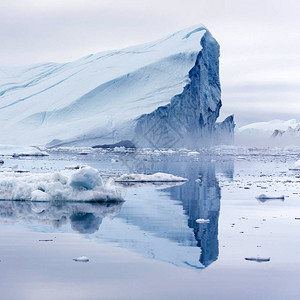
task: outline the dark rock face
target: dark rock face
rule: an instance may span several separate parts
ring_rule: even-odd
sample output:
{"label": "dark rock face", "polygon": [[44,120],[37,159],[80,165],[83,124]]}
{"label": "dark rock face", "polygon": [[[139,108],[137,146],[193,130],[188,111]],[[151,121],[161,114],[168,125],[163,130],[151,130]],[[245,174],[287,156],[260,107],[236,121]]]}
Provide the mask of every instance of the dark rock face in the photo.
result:
{"label": "dark rock face", "polygon": [[219,78],[219,46],[216,40],[212,36],[208,30],[201,40],[202,49],[198,55],[194,67],[190,70],[189,75],[190,82],[185,87],[182,93],[173,97],[168,105],[157,108],[156,110],[149,114],[142,115],[137,121],[134,140],[134,144],[139,147],[155,147],[160,148],[181,147],[196,148],[218,144],[230,144],[233,142],[234,128],[234,123],[233,116],[230,116],[221,123],[216,123],[222,103],[221,100],[221,90]]}

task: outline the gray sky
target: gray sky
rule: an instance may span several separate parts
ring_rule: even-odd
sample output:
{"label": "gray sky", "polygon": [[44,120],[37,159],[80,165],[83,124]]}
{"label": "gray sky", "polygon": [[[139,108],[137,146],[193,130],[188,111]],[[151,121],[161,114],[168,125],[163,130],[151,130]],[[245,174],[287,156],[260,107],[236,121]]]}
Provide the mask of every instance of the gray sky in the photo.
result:
{"label": "gray sky", "polygon": [[239,125],[254,121],[264,120],[297,118],[300,122],[300,25],[300,2],[295,0],[233,0],[229,1],[215,0],[152,0],[148,1],[132,0],[0,0],[0,65],[19,65],[50,61],[64,62],[104,50],[115,49],[156,39],[195,24],[202,23],[209,29],[221,45],[221,81],[223,89],[223,102],[222,117],[234,112]]}

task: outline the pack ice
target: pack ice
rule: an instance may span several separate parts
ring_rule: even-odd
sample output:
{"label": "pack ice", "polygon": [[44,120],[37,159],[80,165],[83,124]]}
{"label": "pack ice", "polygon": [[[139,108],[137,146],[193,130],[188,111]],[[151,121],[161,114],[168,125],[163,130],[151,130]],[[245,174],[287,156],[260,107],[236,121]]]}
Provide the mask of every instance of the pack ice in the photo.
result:
{"label": "pack ice", "polygon": [[89,55],[73,62],[63,63],[46,63],[22,67],[0,67],[0,123],[1,129],[0,144],[46,144],[52,141],[49,145],[84,145],[89,146],[118,143],[125,140],[130,141],[137,147],[179,147],[183,146],[193,148],[213,144],[230,144],[233,137],[234,124],[232,115],[220,123],[216,122],[222,105],[219,75],[219,45],[205,26],[199,25],[178,32],[154,42],[114,51],[109,51]]}

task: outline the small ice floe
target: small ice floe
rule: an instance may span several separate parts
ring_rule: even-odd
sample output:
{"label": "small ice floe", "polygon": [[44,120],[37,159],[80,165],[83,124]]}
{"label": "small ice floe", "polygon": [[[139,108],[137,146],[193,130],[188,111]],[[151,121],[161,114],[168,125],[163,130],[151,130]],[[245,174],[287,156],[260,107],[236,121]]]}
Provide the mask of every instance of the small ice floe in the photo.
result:
{"label": "small ice floe", "polygon": [[197,183],[201,183],[201,178],[200,180],[199,178],[194,181]]}
{"label": "small ice floe", "polygon": [[89,258],[85,256],[83,256],[73,259],[73,261],[78,262],[89,262]]}
{"label": "small ice floe", "polygon": [[245,260],[250,261],[254,261],[260,263],[264,262],[268,262],[270,261],[270,257],[266,258],[256,257],[246,257]]}
{"label": "small ice floe", "polygon": [[183,182],[187,181],[187,179],[182,177],[171,175],[173,174],[161,173],[156,173],[151,175],[139,174],[124,174],[119,177],[115,179],[115,182],[121,182],[119,183],[126,182],[141,182],[139,183],[146,182]]}
{"label": "small ice floe", "polygon": [[112,179],[108,179],[104,184],[98,170],[97,170],[88,166],[77,170],[68,170],[52,173],[17,173],[10,171],[0,172],[0,199],[5,200],[26,200],[39,202],[42,201],[85,201],[90,202],[101,201],[107,201],[114,202],[123,201],[123,198],[121,189],[115,185]]}
{"label": "small ice floe", "polygon": [[265,202],[271,200],[279,200],[284,201],[285,198],[284,195],[280,196],[268,196],[264,194],[259,195],[258,197],[256,197],[258,201],[263,202]]}
{"label": "small ice floe", "polygon": [[195,222],[200,224],[205,223],[210,223],[210,220],[208,219],[199,219],[195,220]]}

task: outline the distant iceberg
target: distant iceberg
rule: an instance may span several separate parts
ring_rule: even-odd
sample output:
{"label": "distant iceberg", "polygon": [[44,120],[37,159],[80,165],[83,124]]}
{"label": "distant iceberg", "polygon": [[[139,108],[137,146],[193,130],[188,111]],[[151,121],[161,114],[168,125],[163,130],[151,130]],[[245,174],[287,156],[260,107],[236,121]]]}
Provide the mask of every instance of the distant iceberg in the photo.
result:
{"label": "distant iceberg", "polygon": [[193,149],[208,145],[233,143],[234,121],[232,115],[219,124],[217,121],[222,104],[219,74],[219,45],[208,30],[201,24],[178,32],[154,42],[115,51],[107,51],[85,57],[73,62],[61,64],[47,63],[17,68],[0,68],[4,75],[0,78],[0,126],[4,129],[0,136],[0,143],[47,145],[52,147],[60,145],[82,145],[89,146],[122,144],[129,141],[135,147],[175,148],[185,146]]}
{"label": "distant iceberg", "polygon": [[235,140],[236,144],[240,145],[255,146],[289,146],[291,145],[300,146],[300,123],[293,119],[287,121],[281,120],[276,119],[268,122],[259,122],[253,123],[237,128],[235,132]]}

